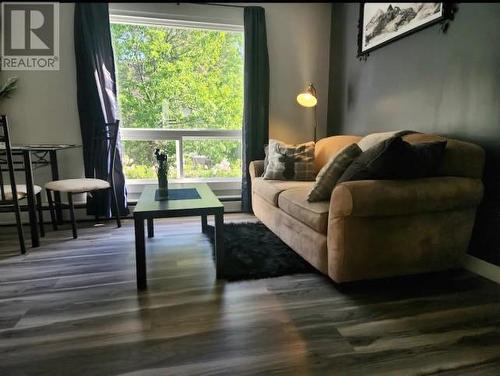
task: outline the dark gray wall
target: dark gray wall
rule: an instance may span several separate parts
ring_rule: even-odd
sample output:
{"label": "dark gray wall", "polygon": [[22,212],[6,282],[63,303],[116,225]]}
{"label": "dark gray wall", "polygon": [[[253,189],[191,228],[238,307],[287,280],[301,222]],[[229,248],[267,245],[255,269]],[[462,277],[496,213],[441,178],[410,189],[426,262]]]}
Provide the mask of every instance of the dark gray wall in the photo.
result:
{"label": "dark gray wall", "polygon": [[328,125],[328,134],[353,134],[364,135],[375,132],[402,129],[409,129],[440,134],[478,143],[486,149],[487,159],[485,176],[486,196],[477,219],[470,253],[500,266],[500,4],[458,4],[455,17],[446,34],[441,33],[439,25],[435,25],[399,40],[372,52],[366,62],[356,59],[359,4],[334,4],[332,10],[332,38]]}

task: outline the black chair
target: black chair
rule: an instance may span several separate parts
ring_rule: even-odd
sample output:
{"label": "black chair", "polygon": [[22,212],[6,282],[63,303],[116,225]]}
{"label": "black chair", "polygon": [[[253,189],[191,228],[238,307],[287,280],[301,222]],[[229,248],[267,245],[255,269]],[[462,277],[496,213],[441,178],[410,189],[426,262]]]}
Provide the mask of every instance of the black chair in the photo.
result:
{"label": "black chair", "polygon": [[[3,143],[5,151],[1,154],[5,154],[7,167],[5,170],[0,163],[0,211],[5,212],[15,212],[17,229],[21,252],[24,255],[26,252],[23,229],[21,219],[19,200],[25,197],[27,195],[17,191],[17,187],[15,181],[15,173],[10,140],[8,123],[5,115],[0,116],[0,143]],[[5,184],[4,172],[8,172],[9,185]]]}
{"label": "black chair", "polygon": [[[93,138],[93,146],[92,153],[96,159],[93,164],[94,168],[94,176],[106,176],[106,179],[88,178],[59,180],[50,182],[45,185],[48,199],[52,223],[54,230],[57,230],[57,222],[55,216],[54,202],[52,196],[53,190],[67,194],[68,204],[72,226],[73,238],[77,239],[77,228],[74,210],[73,195],[84,193],[90,194],[99,191],[111,190],[111,201],[116,217],[117,227],[121,227],[121,223],[114,181],[114,166],[119,126],[119,120],[115,122],[106,124],[104,128],[97,131]],[[102,156],[110,156],[110,158],[102,158]]]}

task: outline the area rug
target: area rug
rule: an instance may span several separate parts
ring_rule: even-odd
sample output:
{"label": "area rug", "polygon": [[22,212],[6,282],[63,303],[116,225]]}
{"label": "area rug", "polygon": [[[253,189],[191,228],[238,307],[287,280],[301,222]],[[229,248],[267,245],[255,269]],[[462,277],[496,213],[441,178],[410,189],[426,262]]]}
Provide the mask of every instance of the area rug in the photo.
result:
{"label": "area rug", "polygon": [[[224,247],[225,251],[224,264],[224,278],[231,281],[268,278],[301,273],[315,272],[314,268],[284,243],[262,223],[229,223],[224,225]],[[208,226],[207,234],[213,245],[214,237],[214,226]]]}

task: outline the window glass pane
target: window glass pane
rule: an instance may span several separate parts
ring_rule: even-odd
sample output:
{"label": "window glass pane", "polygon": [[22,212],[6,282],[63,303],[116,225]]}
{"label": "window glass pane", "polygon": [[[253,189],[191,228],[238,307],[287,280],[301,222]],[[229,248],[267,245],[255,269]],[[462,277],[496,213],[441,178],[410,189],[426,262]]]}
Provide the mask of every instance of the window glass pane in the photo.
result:
{"label": "window glass pane", "polygon": [[168,176],[171,178],[176,178],[176,156],[175,141],[138,141],[127,140],[122,141],[124,152],[123,162],[124,174],[127,179],[156,179],[157,177],[156,173],[154,152],[157,147],[167,152],[169,164],[169,172]]}
{"label": "window glass pane", "polygon": [[116,63],[118,91],[122,125],[131,128],[182,128],[241,129],[242,123],[243,95],[243,33],[238,32],[192,29],[181,29],[163,26],[120,24],[111,24],[114,51]]}
{"label": "window glass pane", "polygon": [[188,139],[183,142],[184,162],[184,177],[241,177],[242,172],[241,155],[241,141],[237,140]]}

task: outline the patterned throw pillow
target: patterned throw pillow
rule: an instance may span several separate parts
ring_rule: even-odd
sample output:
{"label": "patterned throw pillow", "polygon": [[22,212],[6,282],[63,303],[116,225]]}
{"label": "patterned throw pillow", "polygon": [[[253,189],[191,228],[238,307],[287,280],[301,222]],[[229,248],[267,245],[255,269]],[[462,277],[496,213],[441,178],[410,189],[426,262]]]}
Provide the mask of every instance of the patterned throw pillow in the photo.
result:
{"label": "patterned throw pillow", "polygon": [[267,143],[264,147],[265,156],[264,163],[264,167],[263,172],[261,176],[262,177],[263,177],[265,176],[265,172],[269,163],[269,146]]}
{"label": "patterned throw pillow", "polygon": [[310,142],[298,145],[288,145],[276,140],[270,140],[268,148],[268,165],[264,174],[264,179],[273,180],[296,180],[309,181],[315,179],[314,156],[315,142]]}
{"label": "patterned throw pillow", "polygon": [[359,146],[355,143],[354,143],[343,148],[329,160],[329,162],[324,165],[319,172],[316,178],[316,182],[309,193],[307,200],[310,202],[315,202],[329,200],[332,191],[338,180],[349,166],[362,152]]}

